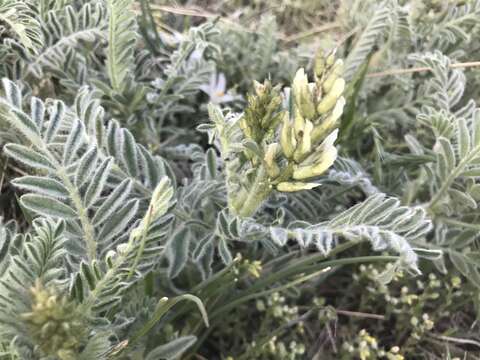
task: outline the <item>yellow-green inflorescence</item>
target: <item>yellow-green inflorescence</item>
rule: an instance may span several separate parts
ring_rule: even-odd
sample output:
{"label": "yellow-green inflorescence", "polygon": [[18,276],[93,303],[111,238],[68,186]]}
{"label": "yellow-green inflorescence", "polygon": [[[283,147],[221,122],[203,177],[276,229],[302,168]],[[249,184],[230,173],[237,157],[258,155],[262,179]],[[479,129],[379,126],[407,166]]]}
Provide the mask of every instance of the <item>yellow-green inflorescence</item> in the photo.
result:
{"label": "yellow-green inflorescence", "polygon": [[32,299],[31,304],[31,311],[20,315],[25,324],[28,331],[44,355],[53,356],[62,360],[71,360],[75,359],[79,349],[82,345],[87,335],[85,323],[82,314],[79,313],[75,304],[65,296],[58,294],[56,290],[52,288],[47,289],[38,281],[35,286],[30,289]]}
{"label": "yellow-green inflorescence", "polygon": [[239,123],[245,138],[256,143],[263,154],[262,160],[251,149],[244,151],[255,172],[254,180],[235,195],[235,199],[230,199],[230,205],[236,213],[242,216],[251,216],[272,191],[291,192],[315,188],[318,184],[310,180],[322,174],[335,162],[337,151],[334,145],[337,138],[337,126],[346,101],[342,95],[345,87],[345,81],[342,77],[343,61],[335,58],[334,53],[316,57],[314,69],[314,81],[310,83],[304,69],[298,69],[291,87],[290,111],[282,109],[282,96],[278,87],[273,87],[268,80],[263,84],[255,83],[255,93],[249,96],[247,109]]}

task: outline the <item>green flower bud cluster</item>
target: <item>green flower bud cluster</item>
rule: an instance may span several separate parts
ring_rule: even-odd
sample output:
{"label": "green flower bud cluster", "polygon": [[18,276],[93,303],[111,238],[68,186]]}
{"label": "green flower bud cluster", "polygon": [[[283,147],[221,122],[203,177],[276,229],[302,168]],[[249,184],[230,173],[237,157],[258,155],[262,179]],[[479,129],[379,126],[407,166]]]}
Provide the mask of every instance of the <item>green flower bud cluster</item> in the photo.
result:
{"label": "green flower bud cluster", "polygon": [[261,84],[255,81],[254,86],[255,92],[248,95],[248,106],[245,110],[245,114],[240,121],[240,126],[246,137],[251,139],[257,143],[261,143],[264,139],[267,140],[274,136],[274,130],[282,118],[284,112],[282,110],[282,98],[280,94],[280,86],[273,87],[270,81],[268,80]]}
{"label": "green flower bud cluster", "polygon": [[420,320],[418,317],[414,316],[411,317],[410,322],[413,328],[412,330],[411,336],[418,340],[421,340],[425,333],[432,330],[434,327],[434,321],[432,321],[427,313],[424,313]]}
{"label": "green flower bud cluster", "polygon": [[365,329],[361,329],[352,342],[345,342],[342,346],[342,352],[340,356],[341,359],[362,359],[360,360],[375,359],[400,360],[404,360],[405,358],[401,353],[399,346],[394,346],[387,350],[380,347],[376,338],[368,333]]}
{"label": "green flower bud cluster", "polygon": [[[431,273],[412,279],[399,274],[394,281],[387,286],[379,280],[379,275],[385,271],[381,265],[359,265],[359,272],[353,276],[355,285],[362,289],[363,293],[358,303],[373,310],[374,313],[382,313],[391,324],[392,332],[407,332],[400,345],[405,351],[405,357],[410,358],[411,351],[419,346],[434,333],[437,325],[447,323],[451,320],[453,315],[450,309],[462,299],[475,297],[462,283],[462,278],[456,275],[438,275]],[[379,352],[378,355],[382,354],[381,358],[396,359],[401,359],[400,353],[389,352]],[[352,352],[354,348],[350,342],[348,347]],[[358,358],[358,356],[348,356],[344,359]],[[372,326],[373,331],[377,330]]]}
{"label": "green flower bud cluster", "polygon": [[288,345],[283,341],[279,340],[277,336],[275,336],[270,339],[270,341],[264,346],[268,352],[270,356],[268,358],[291,360],[301,359],[305,357],[306,348],[304,344],[293,341],[289,341]]}
{"label": "green flower bud cluster", "polygon": [[[261,359],[281,359],[290,360],[303,359],[307,350],[303,342],[303,337],[305,333],[303,321],[299,321],[294,329],[293,327],[287,337],[280,337],[274,336],[265,344],[261,346],[254,341],[249,345],[256,350],[251,352],[252,358]],[[277,327],[284,324],[288,324],[298,319],[300,315],[298,306],[290,306],[287,302],[287,297],[278,292],[274,292],[265,299],[258,299],[256,302],[256,308],[262,315],[258,318],[262,319],[262,326],[269,327]]]}
{"label": "green flower bud cluster", "polygon": [[254,278],[260,278],[262,270],[262,265],[261,261],[251,261],[247,259],[245,259],[242,265],[248,274]]}
{"label": "green flower bud cluster", "polygon": [[54,289],[45,289],[41,283],[37,282],[35,286],[31,288],[32,303],[30,312],[21,314],[21,317],[32,337],[36,342],[43,353],[50,356],[54,356],[62,360],[72,360],[77,358],[78,350],[87,336],[86,326],[82,314],[79,313],[74,303],[64,296],[60,296]]}

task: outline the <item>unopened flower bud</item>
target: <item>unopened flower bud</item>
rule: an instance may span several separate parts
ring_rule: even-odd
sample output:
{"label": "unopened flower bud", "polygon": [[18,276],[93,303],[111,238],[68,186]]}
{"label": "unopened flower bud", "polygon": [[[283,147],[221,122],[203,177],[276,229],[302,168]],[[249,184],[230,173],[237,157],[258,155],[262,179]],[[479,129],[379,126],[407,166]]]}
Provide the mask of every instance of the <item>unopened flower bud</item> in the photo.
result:
{"label": "unopened flower bud", "polygon": [[280,170],[275,160],[279,147],[279,143],[273,143],[268,145],[265,153],[264,160],[266,164],[266,168],[267,172],[271,178],[274,178],[278,176],[280,172]]}
{"label": "unopened flower bud", "polygon": [[305,126],[305,120],[300,111],[298,110],[300,109],[296,109],[295,111],[294,124],[294,128],[296,136],[301,132],[302,132]]}
{"label": "unopened flower bud", "polygon": [[299,161],[305,156],[310,153],[311,149],[311,137],[313,128],[313,124],[307,120],[304,124],[303,128],[296,133],[297,139],[297,145],[296,149],[294,153],[294,157],[295,161]]}
{"label": "unopened flower bud", "polygon": [[335,81],[331,89],[325,96],[317,107],[317,111],[321,114],[325,114],[332,109],[343,92],[345,87],[345,81],[342,77],[335,80]]}
{"label": "unopened flower bud", "polygon": [[314,62],[314,70],[315,74],[317,77],[321,77],[326,67],[326,61],[324,56],[323,51],[317,51]]}
{"label": "unopened flower bud", "polygon": [[333,65],[335,61],[335,57],[336,51],[338,49],[334,49],[327,55],[326,60],[326,65],[329,67]]}
{"label": "unopened flower bud", "polygon": [[330,115],[324,120],[323,120],[321,124],[315,126],[312,133],[312,141],[315,142],[321,139],[327,133],[336,126],[336,123],[343,113],[343,111],[345,104],[345,99],[342,95],[337,101]]}
{"label": "unopened flower bud", "polygon": [[305,73],[303,67],[297,71],[292,85],[295,104],[300,111],[303,117],[310,119],[315,116],[315,106],[312,94],[309,85],[307,76]]}
{"label": "unopened flower bud", "polygon": [[284,192],[293,192],[303,190],[309,190],[314,188],[320,185],[321,184],[314,183],[294,182],[282,182],[277,185],[277,190]]}
{"label": "unopened flower bud", "polygon": [[334,84],[335,80],[336,80],[342,76],[344,68],[344,63],[342,59],[338,59],[333,66],[328,76],[322,84],[323,89],[326,93],[330,92],[331,89]]}
{"label": "unopened flower bud", "polygon": [[241,129],[247,138],[251,138],[253,137],[253,133],[251,128],[248,124],[245,118],[243,118],[239,121],[239,125]]}
{"label": "unopened flower bud", "polygon": [[254,80],[253,84],[255,91],[255,92],[257,96],[261,96],[265,93],[266,87],[265,85],[259,82]]}
{"label": "unopened flower bud", "polygon": [[294,137],[294,130],[291,126],[288,113],[287,112],[284,116],[282,129],[281,134],[280,142],[284,155],[288,158],[292,158],[296,145],[296,141]]}
{"label": "unopened flower bud", "polygon": [[293,178],[297,180],[302,180],[321,175],[333,164],[336,159],[337,155],[337,150],[334,145],[334,143],[337,137],[338,131],[339,130],[335,130],[324,140],[311,156],[306,159],[304,163],[296,168],[293,173]]}

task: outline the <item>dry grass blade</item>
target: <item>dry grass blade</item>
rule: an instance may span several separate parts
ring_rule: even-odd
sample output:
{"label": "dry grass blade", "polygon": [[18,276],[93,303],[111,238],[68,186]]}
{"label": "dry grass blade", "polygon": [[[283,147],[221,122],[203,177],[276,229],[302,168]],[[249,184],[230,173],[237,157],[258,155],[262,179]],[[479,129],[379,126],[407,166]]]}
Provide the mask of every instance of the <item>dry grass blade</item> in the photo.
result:
{"label": "dry grass blade", "polygon": [[[393,69],[380,72],[376,72],[367,74],[366,77],[370,78],[390,76],[407,74],[411,73],[420,72],[431,71],[432,69],[428,67],[413,67],[415,68],[401,69]],[[461,68],[480,67],[480,61],[474,61],[472,62],[454,63],[450,65],[450,68]]]}

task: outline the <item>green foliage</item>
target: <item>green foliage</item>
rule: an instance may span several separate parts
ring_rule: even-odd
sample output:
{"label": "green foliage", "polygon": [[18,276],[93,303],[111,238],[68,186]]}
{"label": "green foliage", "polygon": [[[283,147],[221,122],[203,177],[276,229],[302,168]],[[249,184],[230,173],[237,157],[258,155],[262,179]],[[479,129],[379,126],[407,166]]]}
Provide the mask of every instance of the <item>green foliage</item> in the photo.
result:
{"label": "green foliage", "polygon": [[356,42],[354,47],[349,54],[346,60],[346,65],[344,75],[347,80],[351,80],[354,74],[367,59],[369,55],[373,52],[378,38],[388,27],[390,21],[391,11],[386,5],[385,3],[381,3],[375,10],[371,19],[359,38]]}
{"label": "green foliage", "polygon": [[476,67],[480,52],[479,2],[467,1],[277,1],[267,5],[259,1],[201,2],[190,0],[172,7],[170,2],[118,0],[0,1],[0,51],[2,86],[0,93],[0,359],[102,360],[207,358],[212,359],[382,359],[466,357],[477,354],[476,321],[480,313],[479,217],[480,111],[477,107],[480,81]]}
{"label": "green foliage", "polygon": [[18,2],[11,0],[2,0],[0,3],[0,19],[6,26],[2,28],[0,33],[11,31],[21,44],[29,51],[35,53],[38,47],[42,42],[40,31],[40,24],[32,15],[27,3]]}
{"label": "green foliage", "polygon": [[412,270],[416,270],[417,256],[409,244],[416,239],[424,237],[431,229],[431,224],[427,219],[423,208],[410,208],[400,206],[397,199],[385,199],[384,194],[378,194],[370,197],[363,202],[339,214],[326,222],[302,228],[284,229],[273,226],[270,230],[274,241],[283,247],[289,238],[294,238],[301,246],[306,247],[313,245],[321,252],[327,255],[338,242],[338,237],[353,241],[361,241],[366,239],[371,242],[374,250],[392,249],[401,255],[400,261]]}
{"label": "green foliage", "polygon": [[126,0],[110,0],[107,5],[109,16],[107,61],[107,68],[111,85],[114,90],[121,90],[125,85],[125,81],[130,72],[133,61],[136,37],[136,26],[134,15],[131,9],[133,2]]}

